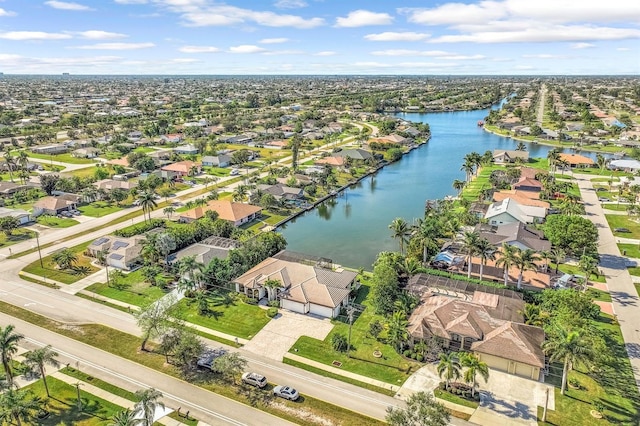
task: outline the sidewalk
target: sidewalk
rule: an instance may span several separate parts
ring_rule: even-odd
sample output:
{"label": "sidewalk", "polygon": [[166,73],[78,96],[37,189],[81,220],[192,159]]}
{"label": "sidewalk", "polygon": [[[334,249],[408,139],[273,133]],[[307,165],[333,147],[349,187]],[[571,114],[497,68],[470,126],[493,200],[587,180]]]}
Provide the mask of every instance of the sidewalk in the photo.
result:
{"label": "sidewalk", "polygon": [[107,281],[107,276],[106,269],[102,268],[96,272],[71,284],[63,285],[60,289],[60,291],[71,294],[75,294],[94,284],[99,283],[103,283]]}
{"label": "sidewalk", "polygon": [[[96,396],[113,404],[133,410],[135,402],[116,395],[106,391],[91,384],[74,378],[59,371],[49,375],[49,377],[53,377],[70,385],[74,385],[80,382],[82,385],[82,390],[92,395]],[[168,426],[180,426],[185,424],[166,416],[157,420],[155,422]],[[174,411],[169,409],[167,413],[168,414]]]}
{"label": "sidewalk", "polygon": [[346,371],[342,370],[342,369],[330,366],[290,353],[286,353],[284,357],[313,367],[319,369],[341,376],[390,390],[396,392],[401,388],[396,385],[394,385],[364,376]]}

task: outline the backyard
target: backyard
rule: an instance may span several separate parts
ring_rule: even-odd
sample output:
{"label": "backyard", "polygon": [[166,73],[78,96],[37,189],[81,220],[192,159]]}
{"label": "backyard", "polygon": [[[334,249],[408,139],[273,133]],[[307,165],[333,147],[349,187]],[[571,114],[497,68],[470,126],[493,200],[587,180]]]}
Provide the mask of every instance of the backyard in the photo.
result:
{"label": "backyard", "polygon": [[[341,369],[395,385],[401,385],[421,364],[405,358],[399,354],[389,345],[385,343],[385,332],[377,339],[369,335],[369,325],[376,320],[384,323],[384,317],[374,313],[367,299],[370,289],[368,285],[363,284],[360,289],[355,303],[366,307],[353,323],[351,333],[351,358],[342,352],[338,352],[334,350],[331,343],[333,335],[338,334],[349,335],[349,323],[334,320],[334,327],[327,337],[322,341],[303,335],[293,346],[290,351],[295,354],[330,366],[336,361],[341,363]],[[382,356],[378,358],[373,356],[374,351],[380,351]]]}

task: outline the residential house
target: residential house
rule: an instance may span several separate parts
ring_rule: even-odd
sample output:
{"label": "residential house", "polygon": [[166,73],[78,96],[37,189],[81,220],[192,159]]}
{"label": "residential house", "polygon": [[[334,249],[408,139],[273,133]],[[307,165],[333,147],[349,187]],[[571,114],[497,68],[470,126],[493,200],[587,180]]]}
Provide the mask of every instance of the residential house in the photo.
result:
{"label": "residential house", "polygon": [[197,155],[199,151],[195,146],[191,144],[186,144],[188,145],[182,145],[175,148],[172,150],[178,154],[185,155]]}
{"label": "residential house", "polygon": [[148,156],[153,159],[155,165],[160,167],[171,163],[170,159],[171,157],[171,153],[170,151],[162,150],[152,152],[148,153]]}
{"label": "residential house", "polygon": [[0,181],[0,197],[7,197],[12,195],[18,192],[23,191],[34,188],[40,186],[35,186],[31,184],[24,185],[15,183],[14,182]]}
{"label": "residential house", "polygon": [[39,216],[43,214],[52,215],[57,215],[61,212],[75,209],[77,205],[77,200],[75,201],[67,199],[64,197],[46,196],[36,201],[33,205],[33,216],[35,217]]}
{"label": "residential house", "polygon": [[215,156],[202,156],[202,166],[207,167],[218,167],[223,168],[228,167],[231,163],[231,156],[222,154]]}
{"label": "residential house", "polygon": [[506,244],[517,247],[522,250],[531,249],[537,252],[548,251],[551,249],[551,243],[545,239],[543,232],[528,226],[521,222],[514,222],[512,223],[495,226],[484,224],[480,224],[476,226],[475,231],[479,233],[481,238],[485,238],[492,244],[497,247]]}
{"label": "residential house", "polygon": [[361,149],[343,149],[343,150],[333,154],[334,157],[344,157],[342,158],[348,157],[354,160],[360,160],[365,161],[373,158],[373,154],[371,152]]}
{"label": "residential house", "polygon": [[269,141],[264,143],[263,145],[265,148],[274,149],[282,149],[286,148],[289,144],[289,142],[284,140],[272,140],[274,141]]}
{"label": "residential house", "polygon": [[[348,305],[350,292],[356,285],[355,280],[357,276],[356,272],[345,270],[339,267],[334,268],[330,260],[310,257],[287,251],[283,251],[266,259],[239,277],[233,280],[237,292],[245,294],[256,299],[261,299],[273,292],[280,300],[280,306],[291,311],[304,314],[310,313],[328,318],[334,318],[339,315],[341,307]],[[267,280],[276,280],[282,284],[278,289],[270,290],[264,287]]]}
{"label": "residential house", "polygon": [[332,167],[340,167],[344,166],[344,157],[331,156],[327,156],[319,159],[315,161],[316,166],[317,165],[328,165]]}
{"label": "residential house", "polygon": [[131,270],[143,260],[141,259],[142,242],[146,237],[142,235],[138,235],[133,237],[127,238],[108,235],[94,240],[87,248],[88,252],[94,257],[98,257],[100,252],[105,253],[106,262],[108,266],[124,270]]}
{"label": "residential house", "polygon": [[30,148],[32,152],[38,154],[55,155],[65,153],[69,151],[69,148],[62,144],[50,144],[52,145],[34,146]]}
{"label": "residential house", "polygon": [[19,225],[23,225],[33,221],[30,213],[24,210],[20,209],[13,209],[2,207],[0,207],[0,218],[5,217],[13,217],[17,219]]}
{"label": "residential house", "polygon": [[[426,340],[434,337],[443,343],[446,348],[453,351],[465,351],[472,352],[492,369],[538,381],[545,366],[545,357],[541,347],[545,337],[544,331],[540,328],[522,323],[522,317],[518,312],[524,310],[524,303],[521,299],[475,291],[471,300],[464,300],[446,295],[432,295],[431,291],[420,294],[422,300],[409,319],[408,332],[414,341]],[[417,274],[410,280],[409,289],[417,281],[425,274]]]}
{"label": "residential house", "polygon": [[499,150],[497,149],[493,151],[493,159],[495,163],[499,164],[514,163],[518,159],[526,163],[529,159],[529,154],[527,151],[507,150]]}
{"label": "residential house", "polygon": [[162,135],[160,136],[160,140],[165,143],[178,143],[182,141],[182,135],[180,134],[165,134],[167,135]]}
{"label": "residential house", "polygon": [[108,191],[115,189],[122,189],[128,191],[133,188],[137,187],[137,182],[133,181],[123,180],[108,179],[104,179],[93,183],[96,188]]}
{"label": "residential house", "polygon": [[273,195],[277,200],[284,200],[292,202],[299,200],[304,198],[304,192],[303,188],[297,188],[284,185],[282,183],[278,183],[274,185],[261,184],[257,185],[257,189],[265,193]]}
{"label": "residential house", "polygon": [[74,157],[79,158],[93,158],[97,157],[100,153],[100,150],[96,148],[88,147],[86,148],[80,148],[73,151],[72,151],[71,155]]}
{"label": "residential house", "polygon": [[538,192],[542,191],[543,187],[542,183],[535,179],[530,178],[526,177],[521,177],[521,179],[516,183],[512,185],[513,190],[525,191]]}
{"label": "residential house", "polygon": [[210,237],[202,241],[192,244],[169,256],[169,262],[172,263],[193,255],[196,261],[204,265],[208,265],[213,258],[224,259],[228,257],[230,251],[241,247],[241,242],[227,238],[217,237]]}
{"label": "residential house", "polygon": [[582,168],[587,167],[593,167],[596,163],[590,158],[579,154],[575,154],[559,153],[559,159],[567,163],[571,168],[582,167]]}
{"label": "residential house", "polygon": [[548,210],[551,206],[550,203],[539,199],[540,192],[514,190],[502,190],[493,193],[493,202],[499,202],[505,199],[510,198],[517,202],[518,204],[526,206],[542,207]]}
{"label": "residential house", "polygon": [[623,170],[631,172],[635,172],[640,169],[640,161],[631,159],[621,159],[619,160],[613,160],[608,163],[608,168],[612,170]]}
{"label": "residential house", "polygon": [[206,205],[192,209],[188,211],[181,213],[180,218],[180,222],[192,222],[205,216],[207,211],[214,211],[218,213],[218,218],[232,222],[236,227],[250,222],[261,216],[262,208],[254,205],[241,203],[232,202],[227,200],[211,200]]}
{"label": "residential house", "polygon": [[197,173],[195,174],[200,174],[202,170],[201,169],[201,164],[186,160],[184,161],[177,162],[160,167],[162,171],[172,172],[176,173],[178,177],[184,177],[190,174],[192,169]]}
{"label": "residential house", "polygon": [[546,216],[546,209],[542,207],[521,205],[511,198],[507,198],[501,201],[492,203],[485,214],[485,218],[490,225],[501,225],[518,221],[526,224],[542,222]]}

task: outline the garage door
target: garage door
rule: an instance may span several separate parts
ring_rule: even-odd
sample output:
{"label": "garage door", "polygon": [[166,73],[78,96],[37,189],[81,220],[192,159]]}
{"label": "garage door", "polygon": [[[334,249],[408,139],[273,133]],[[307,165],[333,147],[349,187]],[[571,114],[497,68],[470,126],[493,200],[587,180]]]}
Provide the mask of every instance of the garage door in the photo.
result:
{"label": "garage door", "polygon": [[509,372],[509,361],[503,358],[496,357],[491,355],[481,354],[481,360],[487,364],[490,368],[501,371],[505,372]]}
{"label": "garage door", "polygon": [[282,302],[282,308],[286,309],[290,311],[299,313],[306,314],[305,309],[305,305],[304,305],[300,303],[284,299],[280,302]]}
{"label": "garage door", "polygon": [[320,306],[321,305],[310,304],[310,313],[313,314],[321,316],[327,318],[331,318],[332,316],[333,311],[331,308]]}
{"label": "garage door", "polygon": [[517,363],[516,365],[516,369],[515,374],[518,376],[531,379],[533,371],[533,367],[525,364]]}

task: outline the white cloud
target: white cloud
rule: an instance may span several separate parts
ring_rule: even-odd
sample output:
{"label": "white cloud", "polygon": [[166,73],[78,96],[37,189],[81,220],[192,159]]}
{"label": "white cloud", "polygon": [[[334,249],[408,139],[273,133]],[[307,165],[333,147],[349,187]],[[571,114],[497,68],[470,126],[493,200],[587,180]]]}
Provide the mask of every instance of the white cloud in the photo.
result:
{"label": "white cloud", "polygon": [[426,33],[408,32],[382,32],[384,33],[373,34],[369,34],[364,36],[365,39],[371,41],[408,41],[406,42],[415,41],[419,41],[427,39],[431,35]]}
{"label": "white cloud", "polygon": [[557,59],[566,58],[568,57],[563,55],[545,54],[525,54],[521,56],[524,58],[546,59]]}
{"label": "white cloud", "polygon": [[302,8],[308,6],[308,4],[303,0],[279,0],[274,3],[275,7],[283,9],[287,9]]}
{"label": "white cloud", "polygon": [[114,0],[116,3],[121,4],[145,4],[149,1],[145,0]]}
{"label": "white cloud", "polygon": [[619,47],[615,49],[618,51],[629,51],[632,49],[625,47]]}
{"label": "white cloud", "polygon": [[184,53],[213,53],[218,52],[221,50],[219,48],[212,46],[182,46],[182,47],[178,49],[180,51]]}
{"label": "white cloud", "polygon": [[379,56],[418,56],[435,57],[447,60],[475,60],[486,59],[485,55],[460,55],[460,54],[443,51],[434,50],[430,51],[424,51],[404,49],[388,49],[390,50],[375,51],[371,52],[372,55]]}
{"label": "white cloud", "polygon": [[9,31],[11,32],[0,33],[0,39],[4,39],[17,41],[40,40],[53,40],[68,39],[72,36],[68,34],[56,33],[52,33],[37,31]]}
{"label": "white cloud", "polygon": [[287,38],[266,38],[261,40],[260,39],[259,43],[264,44],[275,44],[284,43],[290,40]]}
{"label": "white cloud", "polygon": [[240,53],[244,54],[259,53],[264,52],[267,50],[263,48],[258,46],[252,45],[241,45],[237,46],[234,46],[229,48],[230,53]]}
{"label": "white cloud", "polygon": [[81,37],[87,39],[99,40],[108,39],[116,39],[129,37],[126,34],[96,30],[87,30],[89,31],[78,32],[77,34]]}
{"label": "white cloud", "polygon": [[581,42],[579,43],[575,43],[571,45],[571,48],[574,49],[582,49],[591,48],[595,47],[595,45],[591,43]]}
{"label": "white cloud", "polygon": [[345,17],[337,17],[335,27],[349,28],[376,25],[390,25],[393,21],[393,17],[387,13],[378,13],[365,10],[356,10],[351,12]]}
{"label": "white cloud", "polygon": [[266,51],[261,54],[269,56],[282,55],[301,55],[305,54],[305,52],[300,50],[275,50],[271,51]]}
{"label": "white cloud", "polygon": [[6,9],[0,8],[0,17],[6,17],[15,16],[16,14],[15,12],[4,10]]}
{"label": "white cloud", "polygon": [[313,56],[333,56],[337,54],[337,52],[333,51],[321,51],[313,54],[315,55]]}
{"label": "white cloud", "polygon": [[72,47],[76,49],[97,50],[135,50],[149,48],[156,46],[154,43],[147,42],[145,43],[99,43],[91,45],[87,45]]}
{"label": "white cloud", "polygon": [[172,12],[180,14],[186,26],[226,26],[252,22],[259,25],[270,27],[290,27],[302,29],[314,28],[326,24],[323,18],[304,18],[300,16],[285,14],[280,14],[270,11],[257,11],[224,4],[209,3],[205,0],[155,0]]}
{"label": "white cloud", "polygon": [[75,11],[90,11],[95,9],[85,5],[79,3],[59,1],[55,0],[51,0],[43,3],[55,9]]}
{"label": "white cloud", "polygon": [[177,58],[173,59],[169,62],[176,63],[189,63],[200,62],[198,59],[194,58]]}

